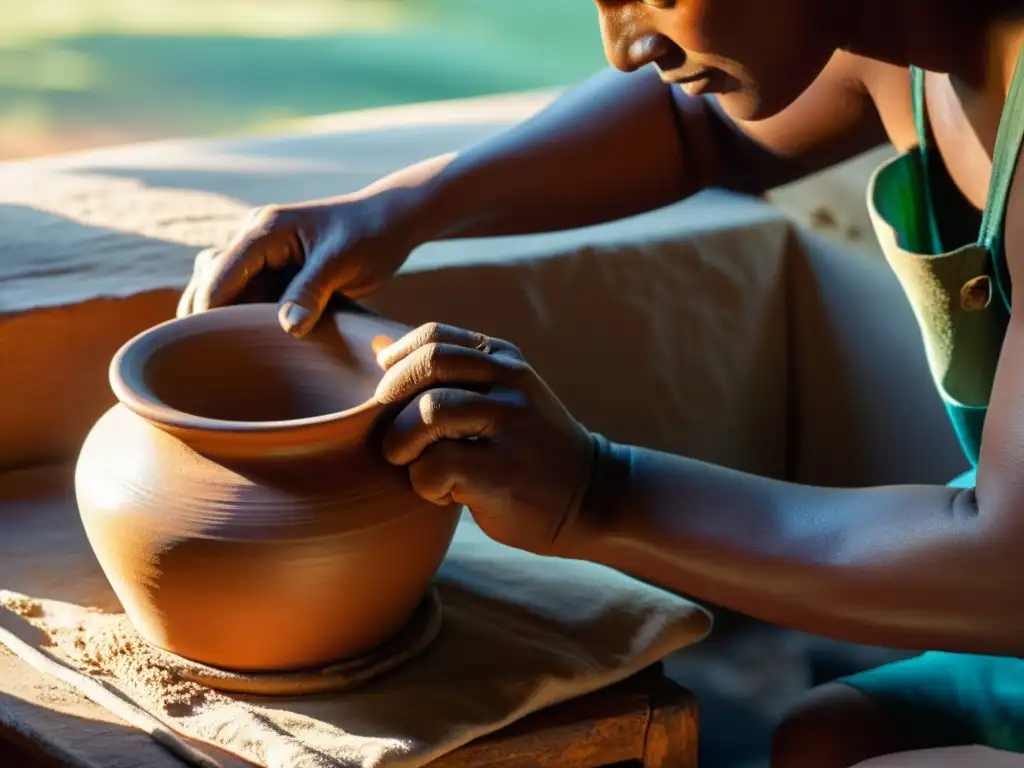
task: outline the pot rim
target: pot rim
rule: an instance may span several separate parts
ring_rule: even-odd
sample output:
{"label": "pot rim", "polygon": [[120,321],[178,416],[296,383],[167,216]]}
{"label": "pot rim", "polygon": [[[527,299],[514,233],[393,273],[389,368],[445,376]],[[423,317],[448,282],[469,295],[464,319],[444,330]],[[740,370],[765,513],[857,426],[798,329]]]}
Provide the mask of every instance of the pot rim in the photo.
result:
{"label": "pot rim", "polygon": [[247,435],[268,437],[285,432],[292,436],[317,443],[315,436],[341,421],[364,415],[376,414],[387,406],[373,398],[347,409],[316,416],[285,420],[245,421],[212,418],[189,413],[169,405],[157,397],[146,383],[143,372],[146,361],[169,342],[210,329],[222,328],[232,315],[242,316],[269,312],[277,326],[277,305],[264,303],[227,306],[184,317],[167,320],[138,334],[125,343],[112,358],[109,368],[109,384],[119,402],[131,411],[155,425],[178,435],[185,433],[196,434]]}

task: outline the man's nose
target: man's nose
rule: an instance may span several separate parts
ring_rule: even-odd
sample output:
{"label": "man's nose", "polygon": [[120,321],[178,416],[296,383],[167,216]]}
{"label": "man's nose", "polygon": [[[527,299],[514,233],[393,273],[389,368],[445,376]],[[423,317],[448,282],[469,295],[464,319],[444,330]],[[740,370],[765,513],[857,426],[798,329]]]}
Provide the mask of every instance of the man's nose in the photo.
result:
{"label": "man's nose", "polygon": [[623,72],[633,72],[668,55],[675,47],[667,37],[650,29],[644,22],[645,20],[634,15],[625,13],[620,8],[615,11],[601,10],[601,28],[606,57],[611,66]]}

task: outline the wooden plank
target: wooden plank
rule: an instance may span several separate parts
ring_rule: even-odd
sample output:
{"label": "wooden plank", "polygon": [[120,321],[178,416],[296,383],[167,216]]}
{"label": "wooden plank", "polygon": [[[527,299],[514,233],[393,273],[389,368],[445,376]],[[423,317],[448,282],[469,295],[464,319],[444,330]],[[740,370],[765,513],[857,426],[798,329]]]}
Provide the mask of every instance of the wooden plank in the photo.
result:
{"label": "wooden plank", "polygon": [[646,704],[642,701],[633,701],[626,712],[588,719],[578,719],[553,726],[543,722],[531,730],[524,730],[510,735],[504,734],[497,738],[486,738],[466,746],[433,763],[431,768],[592,768],[642,758],[648,717]]}
{"label": "wooden plank", "polygon": [[26,739],[17,732],[0,725],[0,766],[17,766],[21,768],[61,768],[61,761],[48,754],[37,745]]}

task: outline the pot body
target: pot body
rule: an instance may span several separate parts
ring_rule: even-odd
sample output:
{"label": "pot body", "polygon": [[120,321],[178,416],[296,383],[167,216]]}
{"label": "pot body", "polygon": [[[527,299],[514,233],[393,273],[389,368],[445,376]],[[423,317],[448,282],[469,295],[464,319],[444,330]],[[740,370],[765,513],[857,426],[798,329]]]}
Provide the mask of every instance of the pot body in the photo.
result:
{"label": "pot body", "polygon": [[[82,448],[76,472],[76,493],[85,532],[109,581],[138,632],[153,644],[186,658],[227,669],[259,671],[309,668],[361,654],[388,639],[412,616],[449,548],[458,520],[458,506],[438,507],[415,496],[405,470],[384,461],[370,436],[385,412],[379,407],[359,407],[350,412],[290,422],[278,419],[266,430],[256,421],[221,423],[208,419],[193,431],[178,410],[165,420],[159,419],[159,398],[149,397],[154,410],[118,403],[97,422]],[[123,360],[111,368],[116,391],[132,384]],[[347,345],[370,345],[370,338],[360,331],[341,340]],[[138,376],[167,375],[166,366],[142,366]],[[165,346],[162,341],[138,359],[157,360]],[[311,351],[320,357],[315,369],[323,373],[323,337]],[[275,313],[265,314],[269,332],[277,332]],[[346,376],[360,367],[346,352]],[[229,323],[245,319],[244,313],[222,319]],[[277,365],[264,348],[262,363]],[[172,392],[156,381],[153,392]],[[380,375],[364,365],[364,373],[372,379]],[[245,387],[252,376],[242,376],[236,386]],[[270,392],[279,415],[279,393]],[[187,348],[171,354],[188,359]],[[184,399],[199,403],[192,391]],[[286,362],[293,374],[296,361]]]}

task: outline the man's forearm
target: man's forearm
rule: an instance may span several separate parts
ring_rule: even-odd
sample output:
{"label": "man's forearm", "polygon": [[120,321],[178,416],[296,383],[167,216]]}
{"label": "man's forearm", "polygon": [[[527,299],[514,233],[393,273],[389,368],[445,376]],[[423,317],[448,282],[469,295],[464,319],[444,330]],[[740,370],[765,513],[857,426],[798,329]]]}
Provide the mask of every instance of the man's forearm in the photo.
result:
{"label": "man's forearm", "polygon": [[709,183],[707,121],[714,112],[701,99],[678,104],[679,97],[649,69],[628,75],[608,70],[564,94],[540,113],[463,152],[433,158],[377,181],[366,193],[404,187],[423,199],[414,223],[419,241],[537,233],[597,224],[653,210],[683,199]]}
{"label": "man's forearm", "polygon": [[565,543],[565,555],[599,562],[661,586],[778,624],[852,641],[907,648],[938,647],[967,652],[1024,654],[1024,572],[1020,567],[1021,538],[1000,513],[980,509],[973,492],[937,486],[898,486],[864,489],[830,489],[780,482],[645,449],[614,446],[602,452],[591,492]]}

